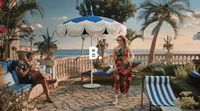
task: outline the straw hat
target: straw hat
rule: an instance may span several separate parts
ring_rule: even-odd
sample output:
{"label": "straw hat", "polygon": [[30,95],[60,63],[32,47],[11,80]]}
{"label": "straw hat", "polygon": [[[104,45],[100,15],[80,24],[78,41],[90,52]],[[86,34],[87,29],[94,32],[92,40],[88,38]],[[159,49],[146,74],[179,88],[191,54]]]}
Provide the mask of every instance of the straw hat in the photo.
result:
{"label": "straw hat", "polygon": [[121,35],[120,34],[117,38],[119,37],[123,39],[126,45],[127,47],[128,45],[128,40],[125,36]]}

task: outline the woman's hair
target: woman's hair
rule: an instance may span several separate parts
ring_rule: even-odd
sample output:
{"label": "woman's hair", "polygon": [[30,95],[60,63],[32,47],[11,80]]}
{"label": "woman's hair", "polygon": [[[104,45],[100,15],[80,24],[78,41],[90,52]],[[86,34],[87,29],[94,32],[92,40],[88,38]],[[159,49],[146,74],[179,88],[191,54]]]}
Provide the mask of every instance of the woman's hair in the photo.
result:
{"label": "woman's hair", "polygon": [[26,56],[28,57],[26,58],[29,58],[35,54],[31,52],[28,52]]}
{"label": "woman's hair", "polygon": [[121,38],[123,41],[125,45],[126,48],[127,46],[127,38],[125,36],[121,35],[120,35],[116,38]]}

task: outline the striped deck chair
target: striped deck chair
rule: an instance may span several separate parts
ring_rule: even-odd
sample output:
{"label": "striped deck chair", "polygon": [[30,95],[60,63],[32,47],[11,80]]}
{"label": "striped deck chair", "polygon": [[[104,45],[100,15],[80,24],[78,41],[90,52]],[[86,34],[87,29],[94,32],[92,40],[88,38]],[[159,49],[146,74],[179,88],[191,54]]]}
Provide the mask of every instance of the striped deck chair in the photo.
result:
{"label": "striped deck chair", "polygon": [[[181,111],[181,109],[180,108],[175,106],[175,100],[176,98],[171,88],[170,83],[170,77],[168,76],[145,76],[143,84],[144,88],[143,86],[142,97],[144,91],[150,101],[150,111],[151,109],[151,105],[162,108],[161,109],[161,110],[166,111]],[[142,103],[143,101],[143,96],[142,98]]]}

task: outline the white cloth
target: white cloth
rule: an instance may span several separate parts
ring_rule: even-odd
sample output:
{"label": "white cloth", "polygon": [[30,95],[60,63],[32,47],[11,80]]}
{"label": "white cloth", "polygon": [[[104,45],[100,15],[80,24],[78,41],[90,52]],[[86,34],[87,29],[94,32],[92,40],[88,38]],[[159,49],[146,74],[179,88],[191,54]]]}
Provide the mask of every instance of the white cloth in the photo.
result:
{"label": "white cloth", "polygon": [[161,106],[162,111],[182,111],[181,108],[177,107],[170,106],[172,107],[168,106]]}

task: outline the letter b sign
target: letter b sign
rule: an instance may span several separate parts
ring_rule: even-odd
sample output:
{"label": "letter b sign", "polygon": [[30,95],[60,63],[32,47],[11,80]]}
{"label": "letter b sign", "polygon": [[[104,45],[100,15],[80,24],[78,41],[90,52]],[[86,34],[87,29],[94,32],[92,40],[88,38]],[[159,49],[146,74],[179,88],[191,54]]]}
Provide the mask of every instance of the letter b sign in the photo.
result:
{"label": "letter b sign", "polygon": [[94,47],[90,47],[89,50],[89,59],[96,59],[98,56],[98,48]]}

